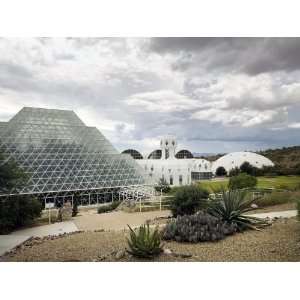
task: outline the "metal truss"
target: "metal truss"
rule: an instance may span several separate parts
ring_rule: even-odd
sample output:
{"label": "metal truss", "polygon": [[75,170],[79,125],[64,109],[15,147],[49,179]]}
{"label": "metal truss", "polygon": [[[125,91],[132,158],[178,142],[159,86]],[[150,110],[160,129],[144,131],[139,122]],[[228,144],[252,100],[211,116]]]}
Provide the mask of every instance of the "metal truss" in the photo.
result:
{"label": "metal truss", "polygon": [[[27,175],[29,179],[26,185],[21,190],[10,193],[24,194],[47,195],[53,197],[70,197],[76,191],[80,191],[83,200],[89,198],[90,203],[108,193],[103,191],[118,190],[122,198],[133,198],[145,192],[143,186],[149,186],[151,183],[141,167],[129,156],[120,154],[100,132],[97,128],[86,126],[73,111],[32,108],[24,108],[7,123],[1,122],[0,131],[0,148],[6,160],[14,159]],[[138,188],[142,192],[137,192]]]}

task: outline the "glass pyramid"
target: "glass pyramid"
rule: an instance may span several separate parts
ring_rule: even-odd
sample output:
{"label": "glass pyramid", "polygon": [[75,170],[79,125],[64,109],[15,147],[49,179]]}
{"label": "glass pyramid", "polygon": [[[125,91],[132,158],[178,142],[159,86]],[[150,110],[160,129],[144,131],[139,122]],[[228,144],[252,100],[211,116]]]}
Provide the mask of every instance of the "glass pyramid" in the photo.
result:
{"label": "glass pyramid", "polygon": [[29,175],[27,185],[18,193],[25,194],[59,194],[77,191],[89,193],[106,189],[131,189],[138,192],[140,188],[150,185],[147,178],[142,169],[129,155],[121,155],[101,133],[97,128],[86,126],[73,111],[33,108],[25,107],[8,122],[0,122],[0,149],[7,159],[13,158],[22,169]]}

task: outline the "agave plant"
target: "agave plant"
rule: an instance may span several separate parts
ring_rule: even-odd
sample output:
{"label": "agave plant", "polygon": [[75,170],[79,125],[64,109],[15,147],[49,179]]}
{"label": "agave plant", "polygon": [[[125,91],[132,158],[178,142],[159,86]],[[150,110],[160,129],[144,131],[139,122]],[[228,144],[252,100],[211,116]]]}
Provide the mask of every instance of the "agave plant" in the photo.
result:
{"label": "agave plant", "polygon": [[160,234],[157,227],[152,232],[150,229],[149,223],[142,225],[135,231],[128,225],[130,232],[130,239],[127,239],[129,249],[127,249],[127,252],[132,255],[139,258],[152,258],[159,255],[163,251],[161,243],[161,239]]}
{"label": "agave plant", "polygon": [[208,210],[208,212],[212,215],[222,219],[224,221],[232,224],[236,224],[239,231],[242,231],[246,229],[253,229],[257,230],[268,225],[266,221],[262,219],[245,215],[245,213],[250,211],[255,208],[250,207],[254,200],[246,198],[247,190],[231,190],[225,191],[224,189],[221,193],[221,197],[215,200],[211,200]]}

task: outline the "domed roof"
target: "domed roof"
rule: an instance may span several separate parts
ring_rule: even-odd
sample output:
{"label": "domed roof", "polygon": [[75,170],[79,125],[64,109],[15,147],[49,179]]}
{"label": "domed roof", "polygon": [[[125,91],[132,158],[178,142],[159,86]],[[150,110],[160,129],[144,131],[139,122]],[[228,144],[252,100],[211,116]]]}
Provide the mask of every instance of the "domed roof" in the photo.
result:
{"label": "domed roof", "polygon": [[272,166],[274,165],[272,161],[265,157],[261,155],[255,153],[249,152],[233,152],[223,156],[214,162],[213,161],[212,170],[214,172],[216,171],[218,167],[223,166],[226,170],[228,172],[232,169],[236,167],[240,167],[244,162],[248,162],[252,165],[258,168],[262,168],[264,166]]}

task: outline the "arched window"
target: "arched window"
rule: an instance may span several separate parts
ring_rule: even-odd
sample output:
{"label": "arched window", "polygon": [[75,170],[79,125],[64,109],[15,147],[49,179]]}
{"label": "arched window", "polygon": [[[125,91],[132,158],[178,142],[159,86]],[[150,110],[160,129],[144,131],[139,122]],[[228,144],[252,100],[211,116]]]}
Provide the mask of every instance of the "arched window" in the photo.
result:
{"label": "arched window", "polygon": [[189,159],[194,158],[192,153],[188,150],[183,149],[185,150],[180,150],[180,151],[176,153],[175,157],[178,159]]}
{"label": "arched window", "polygon": [[183,180],[183,176],[181,175],[179,175],[179,185],[182,185]]}
{"label": "arched window", "polygon": [[126,149],[128,150],[124,150],[121,154],[128,154],[132,156],[132,158],[137,159],[143,159],[143,157],[137,150],[131,149]]}
{"label": "arched window", "polygon": [[155,150],[149,154],[148,159],[161,159],[162,155],[162,150],[158,149],[156,150]]}

